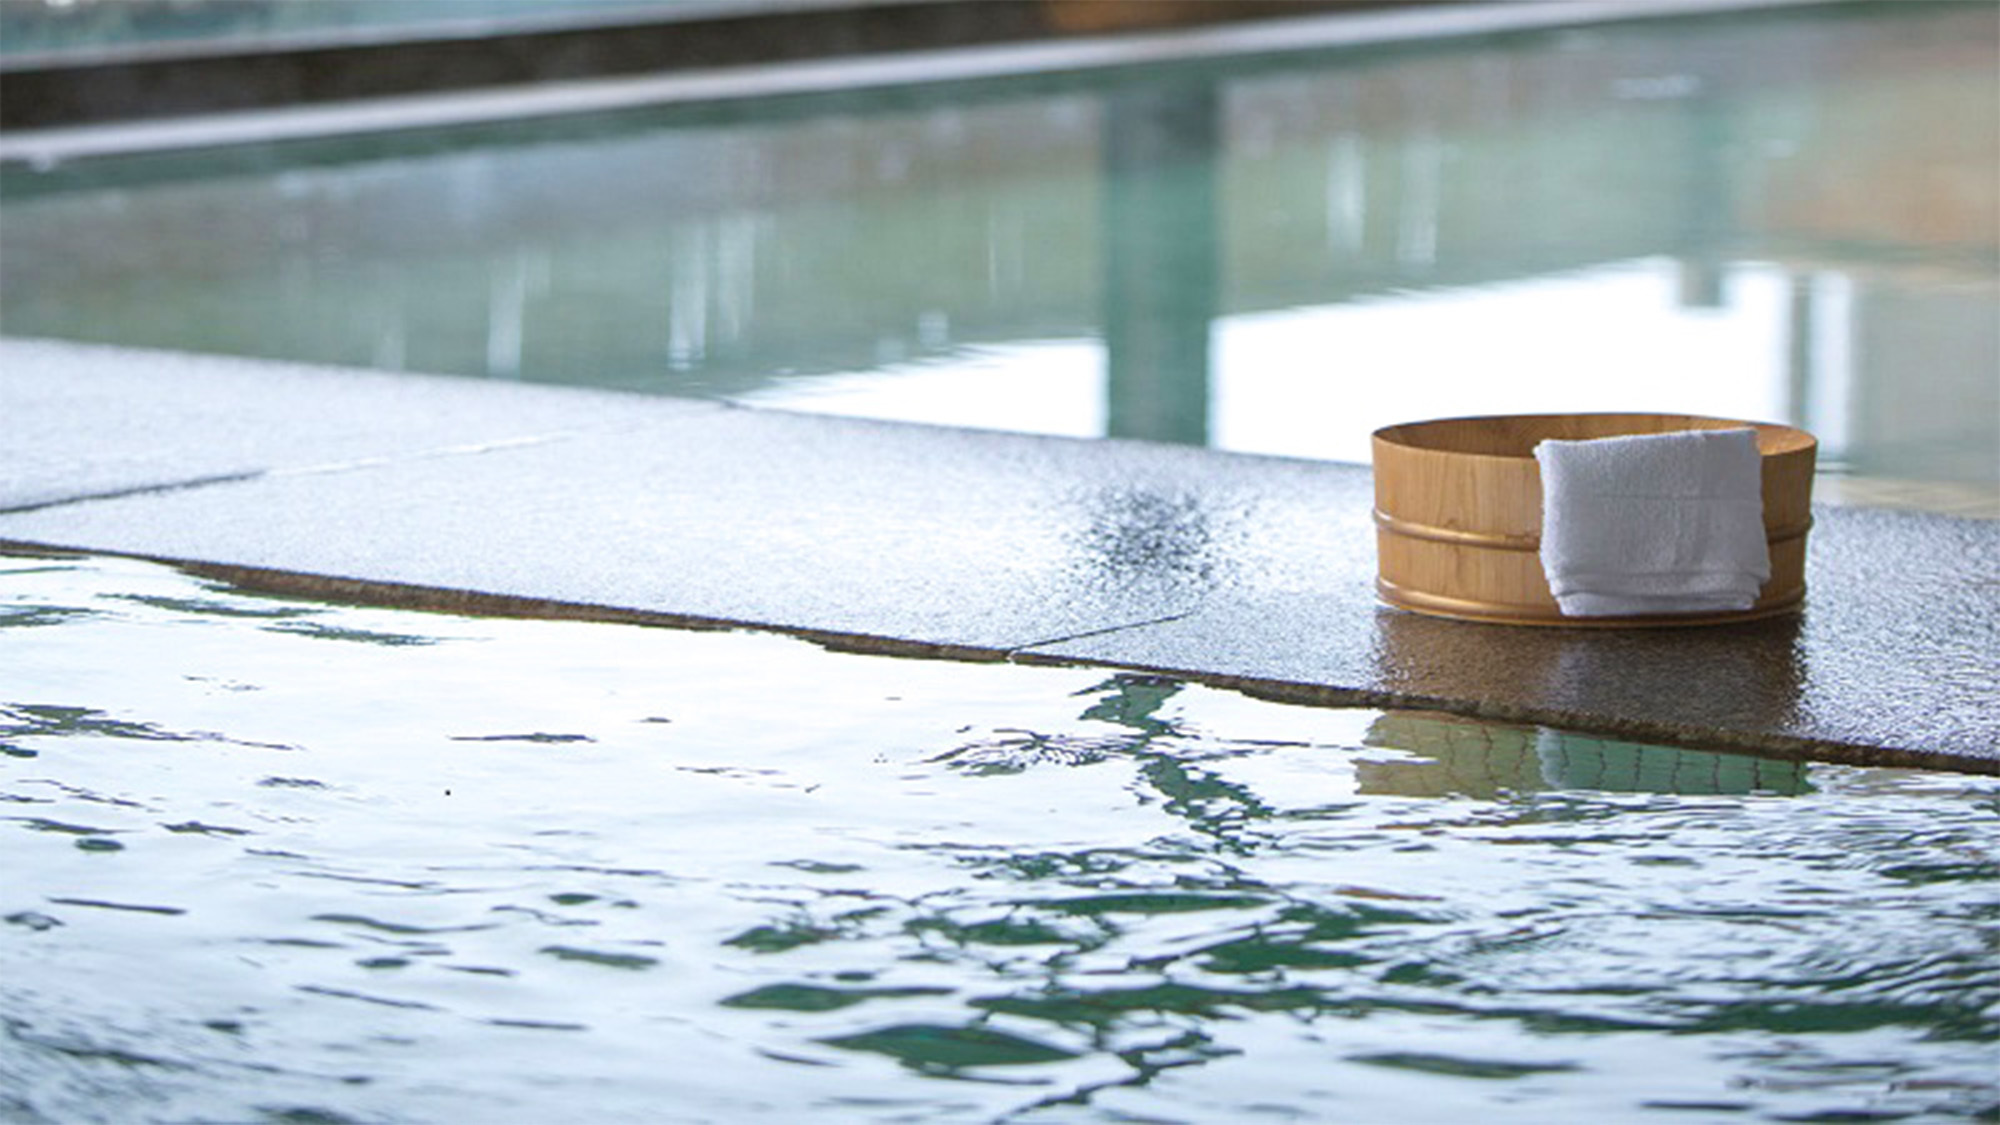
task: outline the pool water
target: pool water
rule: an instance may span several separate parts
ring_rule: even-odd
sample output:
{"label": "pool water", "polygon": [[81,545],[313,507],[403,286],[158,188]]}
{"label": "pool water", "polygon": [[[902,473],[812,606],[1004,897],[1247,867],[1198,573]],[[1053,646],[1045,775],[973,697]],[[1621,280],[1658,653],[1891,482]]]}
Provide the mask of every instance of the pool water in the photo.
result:
{"label": "pool water", "polygon": [[1774,761],[1416,713],[1304,708],[1115,669],[919,661],[830,651],[776,634],[447,616],[268,597],[135,560],[0,558],[0,865],[0,1117],[12,1121],[1246,1121],[1672,1121],[1987,1119],[2000,1110],[2000,779]]}
{"label": "pool water", "polygon": [[576,21],[607,21],[639,15],[670,16],[678,10],[708,14],[748,8],[746,0],[313,0],[310,4],[277,0],[169,0],[163,3],[103,3],[93,0],[16,0],[0,5],[0,56],[58,54],[87,58],[107,49],[178,47],[237,49],[322,42],[328,37],[368,39],[397,31],[414,37],[446,34],[472,24],[539,26],[554,18]]}
{"label": "pool water", "polygon": [[1899,0],[1672,19],[831,95],[652,107],[628,113],[182,152],[0,167],[0,329],[8,333],[371,367],[604,386],[829,413],[1365,462],[1372,429],[1417,418],[1495,412],[1644,410],[1746,417],[1803,425],[1821,438],[1821,464],[1863,478],[1941,482],[2000,504],[2000,71],[2000,23],[1990,5]]}

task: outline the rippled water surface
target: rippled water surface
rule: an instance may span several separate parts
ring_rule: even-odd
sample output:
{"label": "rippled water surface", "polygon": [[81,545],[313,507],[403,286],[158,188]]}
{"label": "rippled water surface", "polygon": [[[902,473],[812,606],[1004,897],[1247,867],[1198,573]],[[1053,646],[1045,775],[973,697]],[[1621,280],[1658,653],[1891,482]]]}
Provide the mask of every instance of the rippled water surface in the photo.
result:
{"label": "rippled water surface", "polygon": [[262,597],[137,562],[6,558],[0,576],[0,1119],[40,1121],[740,1121],[1369,1121],[1882,1120],[2000,1113],[2000,780],[1799,765],[1408,713],[1294,708],[1155,677],[1092,669],[937,663],[831,653],[790,638],[358,609]]}

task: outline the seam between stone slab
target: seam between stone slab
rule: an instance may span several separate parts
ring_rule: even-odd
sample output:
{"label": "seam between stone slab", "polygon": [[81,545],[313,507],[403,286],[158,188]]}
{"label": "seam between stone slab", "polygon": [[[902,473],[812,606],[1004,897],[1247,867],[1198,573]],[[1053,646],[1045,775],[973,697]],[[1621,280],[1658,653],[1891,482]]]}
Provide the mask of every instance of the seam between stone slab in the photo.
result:
{"label": "seam between stone slab", "polygon": [[141,485],[69,496],[0,508],[0,516],[30,513],[69,505],[183,491],[221,484],[241,483],[256,480],[268,475],[268,470],[259,469]]}
{"label": "seam between stone slab", "polygon": [[91,492],[0,508],[0,516],[31,513],[72,505],[186,491],[208,487],[301,476],[332,474],[533,447],[637,429],[633,424],[584,428],[553,433],[457,444],[305,465],[268,467]]}
{"label": "seam between stone slab", "polygon": [[1001,650],[1009,661],[1014,661],[1032,649],[1055,645],[1168,623],[1193,616],[1199,609],[1190,609],[1145,620],[1118,624],[1030,642]]}
{"label": "seam between stone slab", "polygon": [[262,475],[274,478],[332,474],[535,447],[616,433],[626,432],[640,427],[633,425],[606,425],[510,438],[493,439],[339,460],[307,465],[277,467],[265,471]]}

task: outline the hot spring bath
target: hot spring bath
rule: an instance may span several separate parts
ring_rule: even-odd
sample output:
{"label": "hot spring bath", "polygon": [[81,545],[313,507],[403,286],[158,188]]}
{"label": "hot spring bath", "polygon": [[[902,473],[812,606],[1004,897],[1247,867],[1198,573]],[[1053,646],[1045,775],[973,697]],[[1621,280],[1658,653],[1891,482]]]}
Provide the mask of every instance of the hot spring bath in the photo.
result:
{"label": "hot spring bath", "polygon": [[9,1120],[548,1121],[926,1120],[1841,1120],[1991,1115],[2000,1011],[1997,779],[1778,762],[1417,714],[1288,707],[1176,681],[1099,669],[926,662],[834,653],[783,636],[456,617],[272,599],[134,561],[11,557],[0,580],[8,669],[1,733],[0,1107]]}

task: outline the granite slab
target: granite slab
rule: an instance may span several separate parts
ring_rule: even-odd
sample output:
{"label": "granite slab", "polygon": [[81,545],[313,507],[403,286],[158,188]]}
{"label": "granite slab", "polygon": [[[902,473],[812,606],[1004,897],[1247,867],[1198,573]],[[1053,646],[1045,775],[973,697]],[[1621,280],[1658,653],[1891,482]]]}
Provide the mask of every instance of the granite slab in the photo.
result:
{"label": "granite slab", "polygon": [[1508,626],[1443,620],[1389,608],[1374,602],[1372,551],[1327,557],[1342,573],[1314,591],[1247,586],[1174,620],[1038,648],[1030,655],[1198,674],[1268,696],[1320,702],[1363,702],[1430,707],[1483,717],[1572,726],[1643,739],[1880,764],[1936,764],[1945,758],[1971,769],[2000,766],[2000,523],[1874,509],[1821,507],[1809,542],[1806,607],[1802,613],[1752,622],[1691,628],[1613,629]]}
{"label": "granite slab", "polygon": [[0,341],[0,412],[28,432],[0,456],[0,541],[203,564],[236,578],[311,592],[444,607],[774,627],[891,652],[1097,663],[1160,671],[1309,703],[1404,705],[1780,756],[2000,771],[2000,523],[1855,508],[1820,508],[1809,554],[1807,607],[1803,615],[1719,627],[1612,631],[1479,625],[1414,616],[1374,602],[1371,478],[1364,467],[1123,441],[1066,439],[804,415],[616,393],[330,370],[40,342]]}
{"label": "granite slab", "polygon": [[[632,397],[564,388],[16,338],[0,338],[0,418],[5,418],[6,440],[0,443],[0,510],[14,510],[146,489],[164,489],[257,475],[269,471],[339,467],[392,456],[405,459],[532,444],[625,425],[622,408]],[[647,399],[647,416],[708,416],[724,407],[691,400]]]}

